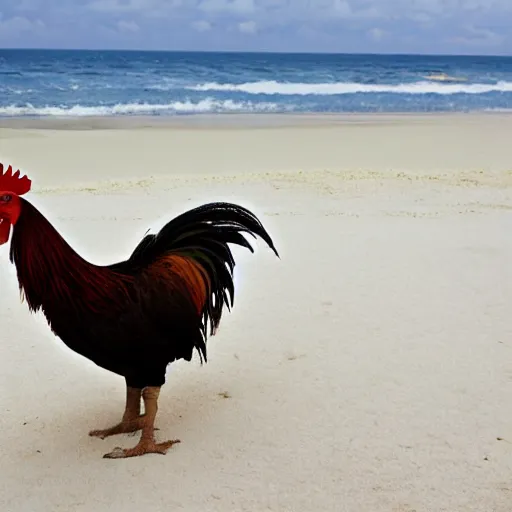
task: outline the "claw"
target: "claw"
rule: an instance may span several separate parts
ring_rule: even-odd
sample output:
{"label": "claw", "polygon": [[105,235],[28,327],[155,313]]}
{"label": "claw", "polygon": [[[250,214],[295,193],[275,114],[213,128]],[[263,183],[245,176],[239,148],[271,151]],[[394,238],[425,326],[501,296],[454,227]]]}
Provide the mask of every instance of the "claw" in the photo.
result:
{"label": "claw", "polygon": [[118,458],[124,458],[125,456],[125,450],[120,447],[115,447],[113,451],[104,455],[103,458],[109,458],[113,459]]}
{"label": "claw", "polygon": [[141,440],[138,445],[131,449],[122,449],[121,447],[117,447],[111,452],[104,455],[103,458],[113,459],[134,457],[152,453],[164,455],[170,447],[181,442],[182,441],[175,439],[177,440],[171,440],[161,443],[156,443],[152,441]]}
{"label": "claw", "polygon": [[91,431],[88,435],[99,437],[103,439],[108,436],[121,433],[129,433],[142,429],[141,437],[138,443],[134,448],[128,449],[124,449],[117,447],[111,452],[104,455],[103,458],[113,459],[133,457],[151,453],[161,454],[165,454],[170,447],[180,442],[180,440],[172,440],[161,443],[156,443],[154,437],[154,426],[156,414],[158,409],[157,405],[160,387],[149,386],[142,389],[142,397],[144,401],[145,414],[140,416],[140,398],[141,392],[136,388],[127,388],[127,406],[121,423],[109,429],[95,431]]}
{"label": "claw", "polygon": [[101,439],[105,439],[109,435],[106,430],[92,430],[94,431],[90,431],[88,435],[92,437],[97,437]]}
{"label": "claw", "polygon": [[144,416],[138,416],[140,417],[130,420],[124,421],[113,427],[107,429],[101,430],[93,430],[89,432],[89,436],[96,437],[103,439],[110,436],[120,434],[125,434],[140,431],[144,426]]}

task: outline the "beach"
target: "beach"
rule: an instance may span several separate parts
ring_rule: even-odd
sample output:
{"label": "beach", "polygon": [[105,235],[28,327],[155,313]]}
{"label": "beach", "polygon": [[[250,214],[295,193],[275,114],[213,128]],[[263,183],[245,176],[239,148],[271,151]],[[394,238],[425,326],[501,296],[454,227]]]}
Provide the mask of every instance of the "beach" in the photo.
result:
{"label": "beach", "polygon": [[108,427],[120,420],[124,405],[124,381],[67,349],[51,332],[41,314],[31,315],[21,299],[7,244],[0,247],[0,399],[2,443],[0,509],[11,512],[53,510],[83,512],[177,510],[196,511],[509,512],[512,495],[512,269],[512,115],[490,114],[370,115],[240,115],[155,118],[0,119],[0,162],[14,165],[33,180],[33,190],[26,196],[85,259],[101,265],[125,259],[150,227],[154,231],[183,211],[210,201],[231,201],[247,207],[258,216],[273,238],[280,260],[259,240],[254,254],[236,248],[235,305],[223,318],[218,334],[208,340],[208,363],[201,367],[198,357],[170,365],[159,403],[157,440],[181,439],[165,456],[151,455],[116,461],[101,458],[116,446],[133,447],[139,436],[122,435],[101,440],[87,436],[89,430]]}

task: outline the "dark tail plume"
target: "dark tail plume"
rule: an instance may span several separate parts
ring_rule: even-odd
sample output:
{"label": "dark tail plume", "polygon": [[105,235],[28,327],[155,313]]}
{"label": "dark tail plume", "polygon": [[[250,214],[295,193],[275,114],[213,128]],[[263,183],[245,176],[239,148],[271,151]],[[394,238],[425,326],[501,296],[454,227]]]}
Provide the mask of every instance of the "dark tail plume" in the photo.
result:
{"label": "dark tail plume", "polygon": [[126,263],[133,267],[146,265],[166,254],[178,254],[192,259],[204,269],[208,277],[209,295],[203,314],[203,325],[205,337],[208,323],[210,326],[210,333],[214,333],[219,324],[224,304],[230,309],[234,301],[233,273],[235,262],[229,244],[239,245],[255,252],[243,234],[247,234],[255,238],[260,237],[279,258],[278,253],[271,238],[257,217],[246,208],[231,203],[217,202],[203,205],[179,215],[164,226],[159,233],[146,235],[136,248],[130,258]]}

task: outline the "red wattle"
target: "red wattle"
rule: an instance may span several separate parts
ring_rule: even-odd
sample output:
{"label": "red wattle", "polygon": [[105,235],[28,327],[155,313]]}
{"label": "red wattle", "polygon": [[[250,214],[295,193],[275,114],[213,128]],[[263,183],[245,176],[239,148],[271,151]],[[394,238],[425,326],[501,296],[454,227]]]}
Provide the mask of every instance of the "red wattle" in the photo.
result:
{"label": "red wattle", "polygon": [[11,226],[9,221],[7,220],[3,220],[3,222],[0,222],[0,245],[2,245],[8,242],[10,233],[10,228]]}

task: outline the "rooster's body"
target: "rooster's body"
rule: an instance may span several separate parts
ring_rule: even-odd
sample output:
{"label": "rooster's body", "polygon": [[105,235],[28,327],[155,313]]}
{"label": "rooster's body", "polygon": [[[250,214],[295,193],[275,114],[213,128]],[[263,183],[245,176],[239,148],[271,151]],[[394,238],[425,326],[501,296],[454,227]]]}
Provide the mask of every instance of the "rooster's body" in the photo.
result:
{"label": "rooster's body", "polygon": [[[16,194],[15,186],[5,188],[0,167],[0,244],[2,236],[3,219],[15,218],[9,257],[16,267],[20,287],[32,312],[42,310],[53,332],[71,349],[105,369],[124,377],[127,385],[127,400],[125,413],[120,424],[108,429],[90,433],[100,437],[143,429],[140,443],[131,450],[117,449],[107,457],[122,457],[152,453],[165,453],[166,449],[177,441],[155,444],[153,430],[159,390],[164,383],[167,365],[179,359],[191,360],[195,348],[202,359],[207,360],[206,338],[218,328],[224,307],[232,305],[234,292],[233,277],[234,260],[228,244],[236,244],[253,250],[242,233],[260,236],[277,255],[272,240],[257,218],[245,208],[228,203],[211,203],[189,211],[172,220],[155,235],[146,235],[127,260],[110,266],[98,266],[88,263],[75,252],[36,208],[21,197],[14,196],[20,210],[13,215],[12,196]],[[140,396],[145,402],[145,415],[140,414]],[[3,179],[16,183],[8,170]],[[8,197],[8,207],[2,208]]]}

